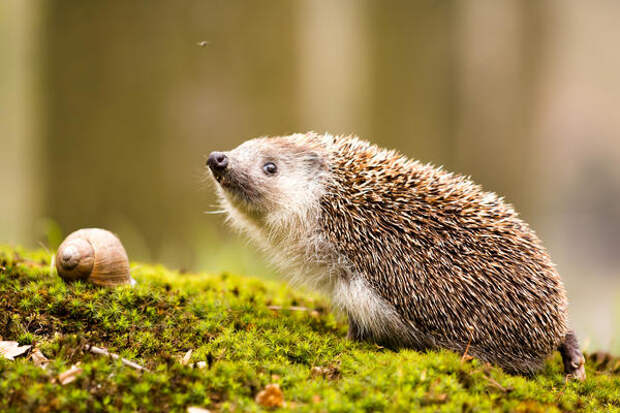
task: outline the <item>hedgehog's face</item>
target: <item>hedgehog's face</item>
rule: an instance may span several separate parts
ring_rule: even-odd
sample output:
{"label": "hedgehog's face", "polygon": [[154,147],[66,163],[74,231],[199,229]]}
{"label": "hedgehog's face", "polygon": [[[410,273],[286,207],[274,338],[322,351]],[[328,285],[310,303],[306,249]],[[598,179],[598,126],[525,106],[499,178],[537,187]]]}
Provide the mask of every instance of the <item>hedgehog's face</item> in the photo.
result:
{"label": "hedgehog's face", "polygon": [[253,139],[228,152],[213,152],[209,157],[207,163],[217,184],[224,205],[228,210],[232,208],[259,224],[277,225],[279,220],[289,219],[291,215],[300,216],[312,205],[317,202],[321,186],[321,178],[326,171],[325,162],[319,153],[299,141],[300,137],[293,137]]}

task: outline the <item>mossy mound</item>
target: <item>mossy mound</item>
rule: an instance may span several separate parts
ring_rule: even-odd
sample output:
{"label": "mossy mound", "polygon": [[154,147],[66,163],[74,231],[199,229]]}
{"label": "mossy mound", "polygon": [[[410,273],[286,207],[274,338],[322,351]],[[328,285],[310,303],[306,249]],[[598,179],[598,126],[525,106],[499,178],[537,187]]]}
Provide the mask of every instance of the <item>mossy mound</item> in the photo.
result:
{"label": "mossy mound", "polygon": [[[32,345],[51,360],[44,370],[26,356],[12,361],[0,357],[0,411],[186,411],[190,405],[217,411],[260,411],[266,408],[255,402],[256,395],[270,383],[277,383],[282,389],[287,409],[299,411],[513,411],[518,412],[567,411],[620,411],[620,360],[598,354],[587,362],[587,382],[565,382],[559,355],[549,360],[541,373],[531,378],[507,375],[500,369],[475,361],[462,361],[460,355],[444,352],[389,351],[374,345],[346,341],[346,325],[328,311],[327,303],[318,297],[290,290],[283,284],[226,274],[187,275],[156,266],[132,264],[136,286],[104,289],[81,282],[66,284],[50,272],[49,254],[0,247],[0,339]],[[145,373],[87,350],[89,345],[105,348],[150,370]],[[78,362],[82,372],[71,382],[62,385],[57,376]],[[180,360],[189,350],[193,350],[186,366]]]}

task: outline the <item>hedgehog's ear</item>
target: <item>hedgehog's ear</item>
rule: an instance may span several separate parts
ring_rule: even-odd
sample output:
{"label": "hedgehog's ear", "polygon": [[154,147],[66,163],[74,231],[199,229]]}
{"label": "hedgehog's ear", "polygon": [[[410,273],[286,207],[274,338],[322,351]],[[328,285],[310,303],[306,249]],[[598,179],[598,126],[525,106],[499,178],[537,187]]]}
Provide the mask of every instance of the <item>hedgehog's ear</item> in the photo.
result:
{"label": "hedgehog's ear", "polygon": [[308,170],[313,171],[322,171],[326,169],[327,165],[324,159],[318,152],[313,151],[309,151],[304,153],[303,158],[304,163],[308,169]]}

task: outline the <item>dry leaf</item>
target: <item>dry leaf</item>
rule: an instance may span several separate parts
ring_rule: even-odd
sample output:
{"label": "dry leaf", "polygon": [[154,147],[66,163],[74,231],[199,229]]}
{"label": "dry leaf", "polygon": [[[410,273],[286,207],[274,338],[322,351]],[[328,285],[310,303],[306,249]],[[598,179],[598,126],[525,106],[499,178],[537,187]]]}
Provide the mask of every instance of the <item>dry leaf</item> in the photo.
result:
{"label": "dry leaf", "polygon": [[62,386],[70,383],[74,381],[77,377],[78,375],[82,373],[83,370],[76,365],[73,365],[71,368],[60,374],[59,373],[58,380]]}
{"label": "dry leaf", "polygon": [[186,365],[188,364],[192,354],[193,349],[191,349],[187,351],[181,361],[181,364],[185,366]]}
{"label": "dry leaf", "polygon": [[284,407],[284,396],[278,384],[269,384],[260,392],[256,396],[255,401],[260,405],[264,407]]}
{"label": "dry leaf", "polygon": [[12,341],[0,341],[0,353],[7,359],[12,360],[16,357],[21,355],[27,352],[31,347],[31,345],[19,346],[18,342]]}
{"label": "dry leaf", "polygon": [[204,408],[192,406],[191,406],[187,408],[187,413],[210,413],[210,410]]}
{"label": "dry leaf", "polygon": [[421,403],[423,406],[435,404],[442,404],[446,402],[448,398],[448,395],[444,393],[437,394],[435,393],[429,393],[431,394],[427,394],[422,398]]}
{"label": "dry leaf", "polygon": [[332,380],[336,379],[340,377],[340,362],[338,361],[326,367],[320,366],[316,366],[312,367],[310,372],[312,377],[316,377],[321,376],[327,379]]}
{"label": "dry leaf", "polygon": [[49,363],[49,359],[43,355],[43,354],[39,349],[35,349],[31,354],[30,357],[33,362],[35,365],[44,369],[46,368],[48,363]]}

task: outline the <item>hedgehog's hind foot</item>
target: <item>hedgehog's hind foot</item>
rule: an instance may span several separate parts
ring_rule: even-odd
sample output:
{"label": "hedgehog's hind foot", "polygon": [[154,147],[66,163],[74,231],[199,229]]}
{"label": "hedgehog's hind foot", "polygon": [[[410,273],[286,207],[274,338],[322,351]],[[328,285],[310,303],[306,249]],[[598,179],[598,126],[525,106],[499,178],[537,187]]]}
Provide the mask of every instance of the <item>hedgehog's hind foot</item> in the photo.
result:
{"label": "hedgehog's hind foot", "polygon": [[585,359],[579,348],[578,341],[574,331],[570,330],[566,335],[563,342],[560,345],[558,349],[561,354],[563,360],[564,368],[567,378],[573,378],[583,382],[586,378],[585,365]]}

